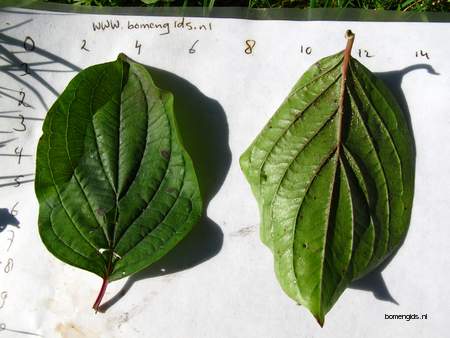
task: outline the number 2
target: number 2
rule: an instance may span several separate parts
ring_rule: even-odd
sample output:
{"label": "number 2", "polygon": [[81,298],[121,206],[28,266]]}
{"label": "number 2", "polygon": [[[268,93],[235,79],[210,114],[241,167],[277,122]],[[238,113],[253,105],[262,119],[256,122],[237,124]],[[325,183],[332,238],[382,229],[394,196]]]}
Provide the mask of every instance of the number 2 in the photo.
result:
{"label": "number 2", "polygon": [[22,106],[26,107],[30,107],[30,105],[25,102],[24,102],[26,95],[24,91],[20,90],[19,92],[20,98],[18,101],[18,106],[24,105]]}
{"label": "number 2", "polygon": [[83,38],[82,43],[81,50],[84,50],[89,52],[90,50],[86,48],[87,41],[84,39]]}

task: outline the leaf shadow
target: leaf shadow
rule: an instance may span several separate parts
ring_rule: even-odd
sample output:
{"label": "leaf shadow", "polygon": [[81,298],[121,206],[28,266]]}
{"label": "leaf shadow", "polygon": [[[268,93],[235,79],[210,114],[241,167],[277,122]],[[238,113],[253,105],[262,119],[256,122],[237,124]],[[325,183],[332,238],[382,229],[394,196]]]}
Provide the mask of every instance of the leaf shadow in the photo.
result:
{"label": "leaf shadow", "polygon": [[363,277],[352,282],[349,287],[355,289],[367,291],[372,292],[374,297],[380,300],[390,302],[399,305],[399,304],[395,299],[390,292],[382,275],[382,272],[389,264],[391,262],[398,251],[398,249],[393,253],[382,263],[368,274]]}
{"label": "leaf shadow", "polygon": [[[420,70],[426,70],[429,75],[439,75],[430,64],[416,64],[415,65],[411,65],[400,70],[380,73],[375,73],[376,76],[383,81],[385,85],[389,88],[393,95],[396,99],[400,106],[412,134],[414,136],[410,113],[406,99],[401,87],[402,82],[405,75],[413,71]],[[375,298],[393,303],[399,305],[399,304],[391,294],[382,275],[383,270],[389,265],[403,244],[403,241],[396,250],[380,265],[363,277],[352,282],[349,287],[355,289],[372,292]],[[414,172],[415,170],[415,163],[416,151],[415,142],[413,137],[413,143]]]}
{"label": "leaf shadow", "polygon": [[[224,110],[218,102],[204,95],[192,84],[186,80],[170,72],[151,67],[147,67],[155,83],[160,88],[174,93],[174,109],[183,142],[193,161],[196,171],[204,204],[204,208],[206,212],[209,202],[221,187],[231,164],[231,153],[228,143],[228,125]],[[208,217],[205,212],[201,220],[186,237],[173,249],[166,255],[146,269],[129,277],[119,292],[101,305],[99,311],[104,312],[118,302],[131,288],[136,282],[146,279],[174,273],[195,267],[213,257],[221,250],[223,242],[223,233],[220,227]]]}
{"label": "leaf shadow", "polygon": [[20,228],[19,224],[21,223],[16,219],[16,217],[15,216],[11,214],[9,210],[6,208],[0,208],[0,233],[5,230],[8,225]]}

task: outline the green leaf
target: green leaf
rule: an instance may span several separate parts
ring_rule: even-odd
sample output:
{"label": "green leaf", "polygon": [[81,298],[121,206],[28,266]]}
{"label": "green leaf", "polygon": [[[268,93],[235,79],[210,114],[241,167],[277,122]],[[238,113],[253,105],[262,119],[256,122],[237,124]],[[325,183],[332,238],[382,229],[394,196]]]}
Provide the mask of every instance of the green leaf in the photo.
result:
{"label": "green leaf", "polygon": [[148,5],[153,4],[155,4],[161,0],[139,0],[142,2]]}
{"label": "green leaf", "polygon": [[277,277],[284,291],[297,302],[307,307],[322,326],[325,316],[351,281],[363,276],[377,266],[400,245],[406,234],[411,214],[414,180],[414,150],[412,133],[397,102],[382,82],[350,55],[354,35],[350,33],[346,50],[318,61],[304,74],[272,118],[240,159],[240,164],[258,202],[261,216],[261,239],[273,252]]}
{"label": "green leaf", "polygon": [[191,229],[201,216],[202,204],[198,183],[192,162],[182,143],[173,110],[173,95],[155,86],[146,68],[121,54],[116,61],[92,66],[79,73],[69,84],[50,109],[44,122],[43,133],[38,145],[35,190],[40,205],[38,222],[40,235],[48,250],[64,262],[95,273],[104,279],[104,284],[94,307],[98,308],[107,283],[130,275],[147,267],[171,250]]}

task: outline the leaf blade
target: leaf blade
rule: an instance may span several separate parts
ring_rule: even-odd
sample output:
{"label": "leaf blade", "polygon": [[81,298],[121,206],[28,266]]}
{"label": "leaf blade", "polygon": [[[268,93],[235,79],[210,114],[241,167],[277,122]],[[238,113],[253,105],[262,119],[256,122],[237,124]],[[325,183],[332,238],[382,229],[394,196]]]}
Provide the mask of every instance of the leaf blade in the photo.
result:
{"label": "leaf blade", "polygon": [[173,109],[173,95],[156,87],[145,67],[131,61],[123,54],[115,61],[90,67],[78,74],[70,83],[49,111],[44,122],[43,133],[38,145],[35,190],[40,206],[38,225],[41,237],[50,252],[65,262],[92,272],[109,281],[120,279],[147,267],[174,247],[191,229],[198,221],[202,212],[202,203],[197,179],[192,161],[182,143]]}
{"label": "leaf blade", "polygon": [[[297,302],[308,307],[321,325],[327,313],[351,281],[362,276],[381,263],[400,244],[406,233],[411,213],[414,179],[414,163],[413,138],[398,104],[382,83],[378,80],[362,65],[350,56],[352,36],[345,51],[320,60],[305,73],[259,135],[240,158],[241,167],[258,202],[261,218],[261,240],[273,251],[276,275],[284,291]],[[309,111],[303,108],[312,93],[319,93]],[[328,117],[317,124],[318,115]],[[330,91],[334,83],[339,84]]]}

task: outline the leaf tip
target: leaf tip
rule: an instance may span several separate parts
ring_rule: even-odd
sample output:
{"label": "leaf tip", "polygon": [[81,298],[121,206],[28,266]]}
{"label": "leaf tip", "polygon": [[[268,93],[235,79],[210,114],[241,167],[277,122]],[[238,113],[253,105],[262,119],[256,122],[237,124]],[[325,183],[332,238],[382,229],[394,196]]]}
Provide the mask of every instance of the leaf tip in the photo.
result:
{"label": "leaf tip", "polygon": [[321,315],[316,315],[314,316],[316,320],[320,326],[322,329],[324,325],[324,322],[325,318],[320,316]]}
{"label": "leaf tip", "polygon": [[121,52],[118,56],[117,59],[118,60],[125,62],[128,62],[129,59],[127,55]]}

